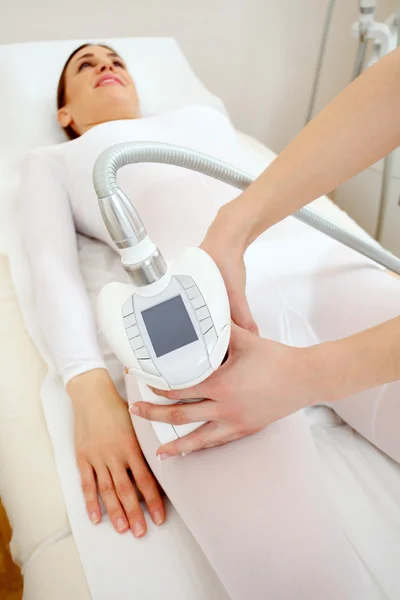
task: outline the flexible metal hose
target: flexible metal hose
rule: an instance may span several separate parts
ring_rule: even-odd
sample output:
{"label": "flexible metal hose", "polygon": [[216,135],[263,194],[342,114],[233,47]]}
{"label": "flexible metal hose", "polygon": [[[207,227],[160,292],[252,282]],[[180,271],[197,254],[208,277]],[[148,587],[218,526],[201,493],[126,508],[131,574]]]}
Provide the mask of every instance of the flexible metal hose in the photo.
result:
{"label": "flexible metal hose", "polygon": [[[121,167],[134,163],[162,163],[181,167],[195,171],[214,178],[244,191],[254,181],[254,177],[230,165],[209,156],[187,148],[164,143],[148,142],[128,142],[113,146],[105,150],[96,161],[93,174],[93,179],[95,190],[99,199],[100,207],[111,198],[125,197],[117,185],[117,172]],[[292,215],[303,222],[371,259],[394,272],[400,274],[400,259],[382,248],[375,241],[366,241],[339,226],[332,221],[320,215],[309,207],[305,207]],[[118,236],[116,232],[116,221],[121,217],[116,213],[111,227],[107,227],[114,242]],[[137,243],[137,221],[133,220],[131,224],[132,246]],[[126,222],[124,222],[124,235],[126,240]]]}

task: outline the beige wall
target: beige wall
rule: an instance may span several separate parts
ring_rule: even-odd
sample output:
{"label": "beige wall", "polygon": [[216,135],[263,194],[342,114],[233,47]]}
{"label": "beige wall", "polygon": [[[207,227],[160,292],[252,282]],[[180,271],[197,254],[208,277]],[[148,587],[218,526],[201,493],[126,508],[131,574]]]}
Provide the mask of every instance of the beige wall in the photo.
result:
{"label": "beige wall", "polygon": [[[237,127],[265,142],[278,152],[301,128],[305,118],[316,57],[328,0],[62,0],[13,0],[2,11],[0,22],[0,43],[68,38],[134,36],[173,36],[177,38],[193,67],[211,90],[222,97]],[[358,0],[337,0],[318,101],[320,107],[345,86],[350,76],[356,45],[350,34],[351,23],[357,16]],[[386,16],[394,7],[397,0],[379,0],[381,11]]]}

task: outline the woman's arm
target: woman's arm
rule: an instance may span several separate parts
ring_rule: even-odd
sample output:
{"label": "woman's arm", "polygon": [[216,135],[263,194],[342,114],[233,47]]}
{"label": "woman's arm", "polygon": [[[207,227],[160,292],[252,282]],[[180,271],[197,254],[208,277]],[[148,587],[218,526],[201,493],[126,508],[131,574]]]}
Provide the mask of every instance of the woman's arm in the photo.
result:
{"label": "woman's arm", "polygon": [[29,257],[33,279],[36,308],[40,327],[57,369],[65,384],[72,378],[86,371],[105,367],[97,342],[95,325],[92,309],[81,274],[78,256],[75,227],[67,193],[63,186],[59,165],[47,162],[35,154],[30,154],[27,158],[23,170],[19,200],[20,220],[25,244]]}
{"label": "woman's arm", "polygon": [[103,361],[96,337],[96,328],[92,308],[80,271],[73,218],[67,194],[62,184],[62,176],[57,165],[46,161],[32,153],[27,159],[22,175],[22,184],[20,192],[20,218],[25,244],[30,258],[38,320],[49,350],[63,379],[72,402],[74,417],[75,448],[88,514],[94,524],[101,520],[101,511],[98,497],[100,493],[114,528],[121,533],[129,528],[136,537],[144,536],[147,523],[128,472],[129,468],[145,500],[155,524],[160,524],[164,519],[164,507],[156,482],[145,461],[135,435],[125,401],[120,397]]}

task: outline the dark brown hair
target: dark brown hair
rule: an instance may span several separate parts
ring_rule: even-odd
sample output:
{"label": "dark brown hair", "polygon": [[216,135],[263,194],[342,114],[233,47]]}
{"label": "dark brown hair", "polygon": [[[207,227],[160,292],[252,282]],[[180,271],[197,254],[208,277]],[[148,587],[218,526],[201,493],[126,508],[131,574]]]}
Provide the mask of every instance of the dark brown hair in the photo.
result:
{"label": "dark brown hair", "polygon": [[[59,109],[64,107],[66,103],[66,71],[69,64],[74,57],[78,52],[84,48],[89,47],[95,44],[86,43],[75,49],[72,53],[68,58],[63,68],[59,81],[57,91],[57,108]],[[70,140],[78,138],[79,134],[70,126],[63,129]],[[114,50],[106,45],[100,44],[96,44],[96,45],[107,49],[114,53]]]}

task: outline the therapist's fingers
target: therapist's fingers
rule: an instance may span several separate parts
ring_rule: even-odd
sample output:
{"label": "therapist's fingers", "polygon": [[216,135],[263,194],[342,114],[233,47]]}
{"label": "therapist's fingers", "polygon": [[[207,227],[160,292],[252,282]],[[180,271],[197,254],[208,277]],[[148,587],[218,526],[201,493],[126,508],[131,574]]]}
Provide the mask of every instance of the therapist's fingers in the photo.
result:
{"label": "therapist's fingers", "polygon": [[109,467],[117,496],[123,508],[131,530],[134,536],[139,538],[145,535],[147,529],[144,515],[132,482],[128,475],[126,468],[119,464],[111,465]]}
{"label": "therapist's fingers", "polygon": [[154,477],[144,460],[142,456],[138,458],[133,455],[129,462],[131,471],[134,477],[135,482],[145,501],[152,519],[156,525],[161,525],[165,519],[165,509],[161,494]]}
{"label": "therapist's fingers", "polygon": [[249,307],[246,297],[246,269],[242,251],[240,251],[234,240],[224,240],[224,233],[226,229],[226,225],[225,220],[221,213],[211,225],[204,240],[201,245],[201,248],[210,255],[218,267],[224,280],[229,299],[232,320],[239,326],[253,333],[258,333],[258,329]]}
{"label": "therapist's fingers", "polygon": [[148,420],[162,422],[174,425],[181,425],[203,421],[217,420],[219,416],[218,410],[218,406],[214,401],[208,400],[190,403],[181,403],[170,405],[159,405],[142,402],[138,402],[130,407],[131,413]]}
{"label": "therapist's fingers", "polygon": [[[167,398],[167,399],[179,401],[182,400],[191,400],[199,398],[206,398],[210,396],[210,391],[212,388],[213,378],[212,374],[208,379],[201,383],[195,386],[188,388],[184,389],[165,391],[167,390],[161,390],[151,387],[150,388],[155,395]],[[139,403],[135,403],[133,406],[137,405]]]}
{"label": "therapist's fingers", "polygon": [[119,533],[124,533],[130,528],[120,501],[117,496],[112,478],[108,468],[104,463],[100,465],[94,465],[96,472],[99,492],[105,506],[110,519],[115,529]]}
{"label": "therapist's fingers", "polygon": [[240,432],[235,430],[231,424],[216,421],[207,423],[191,433],[177,440],[161,446],[157,451],[157,455],[163,460],[173,456],[190,454],[190,453],[205,449],[223,445],[238,439],[243,436]]}
{"label": "therapist's fingers", "polygon": [[98,524],[101,520],[101,510],[98,498],[96,480],[92,465],[87,460],[78,460],[78,467],[80,472],[81,484],[85,500],[86,507],[89,517],[93,524]]}
{"label": "therapist's fingers", "polygon": [[242,328],[258,335],[259,335],[258,327],[253,317],[247,300],[244,294],[239,293],[237,289],[228,290],[231,312],[231,317],[235,324]]}

